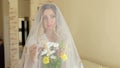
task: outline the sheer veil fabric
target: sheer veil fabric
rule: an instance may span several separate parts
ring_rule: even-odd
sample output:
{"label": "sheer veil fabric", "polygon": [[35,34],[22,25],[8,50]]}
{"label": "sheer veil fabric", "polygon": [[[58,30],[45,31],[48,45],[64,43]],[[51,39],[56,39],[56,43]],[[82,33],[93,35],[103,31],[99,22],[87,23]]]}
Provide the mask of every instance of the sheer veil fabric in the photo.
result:
{"label": "sheer veil fabric", "polygon": [[[45,4],[44,4],[40,7],[36,16],[35,20],[28,37],[26,41],[25,47],[24,48],[23,53],[17,68],[80,68],[84,68],[79,55],[73,39],[70,31],[62,14],[58,7],[53,3],[47,3]],[[49,40],[46,33],[45,29],[43,25],[43,21],[45,20],[45,16],[43,15],[44,9],[46,9],[50,7],[51,6],[52,6],[54,10],[55,16],[52,17],[55,17],[56,23],[55,30],[54,28],[54,33],[55,35],[50,38],[54,38],[54,40]],[[36,48],[43,47],[43,52],[40,52],[37,48],[36,53],[37,52],[33,63],[30,59],[30,54],[29,49],[31,45],[35,44],[38,47]],[[44,57],[47,56],[47,60],[44,61]],[[53,61],[57,59],[59,61]],[[47,49],[47,50],[45,49],[46,47]],[[60,64],[55,64],[58,63]],[[48,64],[48,67],[47,66]]]}

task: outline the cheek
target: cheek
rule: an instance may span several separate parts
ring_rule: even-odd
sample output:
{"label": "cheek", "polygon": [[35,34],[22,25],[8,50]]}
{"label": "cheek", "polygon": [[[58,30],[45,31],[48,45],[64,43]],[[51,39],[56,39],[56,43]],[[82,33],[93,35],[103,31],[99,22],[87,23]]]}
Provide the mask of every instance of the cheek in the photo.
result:
{"label": "cheek", "polygon": [[56,25],[56,19],[53,19],[52,21],[52,25]]}
{"label": "cheek", "polygon": [[52,25],[55,25],[56,24],[56,20],[54,18],[52,21]]}
{"label": "cheek", "polygon": [[45,23],[43,23],[44,28],[48,27],[47,26],[47,24]]}
{"label": "cheek", "polygon": [[53,24],[53,28],[56,28],[57,25],[56,22]]}

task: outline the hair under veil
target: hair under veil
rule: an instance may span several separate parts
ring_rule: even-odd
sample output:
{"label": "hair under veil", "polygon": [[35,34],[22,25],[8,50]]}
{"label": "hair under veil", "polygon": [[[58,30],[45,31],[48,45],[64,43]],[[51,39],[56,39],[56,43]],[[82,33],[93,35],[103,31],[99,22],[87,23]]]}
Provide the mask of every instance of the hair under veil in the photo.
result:
{"label": "hair under veil", "polygon": [[[83,68],[83,65],[81,61],[80,57],[78,53],[73,39],[68,27],[64,18],[62,15],[62,14],[59,9],[55,4],[51,3],[45,3],[47,4],[43,4],[38,11],[37,15],[36,16],[35,20],[28,37],[26,41],[26,42],[23,52],[21,59],[17,68]],[[43,13],[45,9],[52,9],[55,14],[56,20],[56,26],[54,32],[55,30],[56,38],[57,38],[56,41],[53,42],[49,42],[46,37],[45,34],[45,30],[43,26]],[[39,47],[42,47],[44,45],[48,45],[45,47],[49,48],[46,50],[44,48],[43,51],[42,55],[41,55],[38,50],[35,58],[35,62],[34,63],[30,61],[29,56],[30,56],[29,49],[30,46],[32,45],[35,44]],[[60,56],[57,55],[59,54],[56,54],[60,51],[58,50],[64,50],[64,54]],[[47,54],[47,50],[49,49],[50,49],[49,52],[49,54]],[[46,58],[45,62],[44,59],[44,58]],[[47,55],[47,59],[46,57]]]}

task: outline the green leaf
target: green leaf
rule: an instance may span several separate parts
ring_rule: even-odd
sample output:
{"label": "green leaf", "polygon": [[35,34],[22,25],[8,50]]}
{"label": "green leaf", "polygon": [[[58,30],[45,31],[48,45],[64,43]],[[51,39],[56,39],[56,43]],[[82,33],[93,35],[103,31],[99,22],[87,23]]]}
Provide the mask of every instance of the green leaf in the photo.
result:
{"label": "green leaf", "polygon": [[60,43],[60,47],[59,45],[60,48],[64,48],[64,42],[62,40]]}
{"label": "green leaf", "polygon": [[61,62],[62,62],[60,58],[55,59],[51,60],[49,64],[44,64],[44,68],[61,68]]}
{"label": "green leaf", "polygon": [[44,68],[49,68],[49,64],[44,64]]}

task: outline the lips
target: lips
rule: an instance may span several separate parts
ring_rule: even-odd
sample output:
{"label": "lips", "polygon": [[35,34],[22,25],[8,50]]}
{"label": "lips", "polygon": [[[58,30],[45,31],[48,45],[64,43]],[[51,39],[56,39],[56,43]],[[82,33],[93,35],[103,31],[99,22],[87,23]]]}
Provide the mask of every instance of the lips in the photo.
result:
{"label": "lips", "polygon": [[49,28],[52,26],[49,24],[46,26]]}

